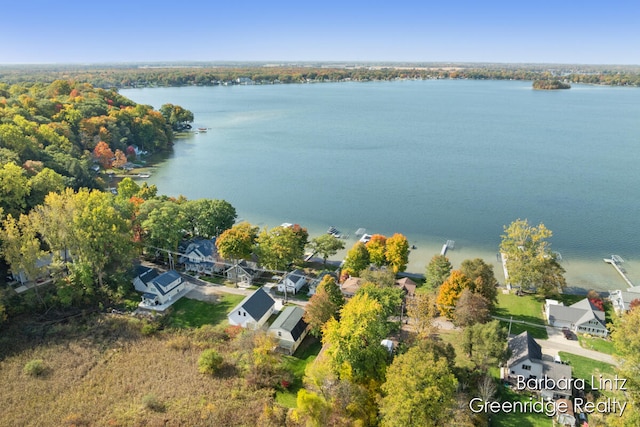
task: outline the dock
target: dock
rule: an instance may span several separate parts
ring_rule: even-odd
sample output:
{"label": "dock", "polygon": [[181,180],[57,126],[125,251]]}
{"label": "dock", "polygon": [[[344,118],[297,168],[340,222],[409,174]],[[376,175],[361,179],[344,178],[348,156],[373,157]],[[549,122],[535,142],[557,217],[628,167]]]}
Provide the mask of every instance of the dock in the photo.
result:
{"label": "dock", "polygon": [[448,250],[453,250],[455,246],[455,241],[451,240],[447,240],[445,244],[443,246],[441,250],[441,255],[444,256]]}
{"label": "dock", "polygon": [[625,281],[629,287],[634,287],[634,284],[630,280],[627,275],[625,269],[621,265],[624,261],[620,256],[616,255],[611,255],[611,258],[606,258],[602,260],[607,263],[612,265]]}

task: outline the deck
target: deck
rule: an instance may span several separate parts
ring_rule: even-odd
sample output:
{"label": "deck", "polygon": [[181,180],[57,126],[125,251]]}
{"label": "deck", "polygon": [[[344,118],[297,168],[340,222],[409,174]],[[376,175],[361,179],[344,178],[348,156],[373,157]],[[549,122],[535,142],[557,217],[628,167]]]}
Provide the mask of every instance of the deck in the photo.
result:
{"label": "deck", "polygon": [[634,285],[628,277],[625,269],[621,265],[624,261],[620,256],[616,255],[612,255],[611,258],[606,258],[602,260],[607,263],[612,265],[625,281],[629,287],[634,287]]}

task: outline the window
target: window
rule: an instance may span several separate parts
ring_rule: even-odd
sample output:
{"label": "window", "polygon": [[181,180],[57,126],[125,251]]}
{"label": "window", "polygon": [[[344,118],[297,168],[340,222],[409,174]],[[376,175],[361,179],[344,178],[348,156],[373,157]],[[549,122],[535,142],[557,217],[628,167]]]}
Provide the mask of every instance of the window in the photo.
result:
{"label": "window", "polygon": [[522,367],[523,370],[527,370],[530,371],[531,369],[531,365],[529,365],[523,364]]}
{"label": "window", "polygon": [[241,315],[243,313],[240,311],[239,310],[238,315]]}
{"label": "window", "polygon": [[281,337],[282,335],[281,336],[281,331],[278,331],[278,336]]}
{"label": "window", "polygon": [[243,316],[247,317],[246,316],[246,312],[243,312]]}

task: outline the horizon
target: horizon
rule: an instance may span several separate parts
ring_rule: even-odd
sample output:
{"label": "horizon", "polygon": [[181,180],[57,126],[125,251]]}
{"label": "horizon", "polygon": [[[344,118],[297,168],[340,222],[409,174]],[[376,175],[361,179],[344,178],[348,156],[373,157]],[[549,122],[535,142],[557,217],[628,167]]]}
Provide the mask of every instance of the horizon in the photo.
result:
{"label": "horizon", "polygon": [[285,2],[276,7],[252,1],[242,2],[242,8],[229,4],[183,2],[178,10],[175,3],[162,0],[151,2],[127,2],[115,0],[106,6],[70,0],[61,5],[45,0],[33,0],[29,2],[12,2],[3,8],[4,39],[0,47],[0,65],[79,65],[201,62],[205,63],[244,62],[276,63],[418,63],[568,65],[609,65],[640,66],[640,34],[635,17],[640,16],[640,3],[620,1],[605,7],[594,1],[582,2],[579,7],[544,0],[533,6],[496,1],[479,4],[470,1],[445,4],[410,3],[396,6],[353,2],[346,4],[330,1],[311,6]]}

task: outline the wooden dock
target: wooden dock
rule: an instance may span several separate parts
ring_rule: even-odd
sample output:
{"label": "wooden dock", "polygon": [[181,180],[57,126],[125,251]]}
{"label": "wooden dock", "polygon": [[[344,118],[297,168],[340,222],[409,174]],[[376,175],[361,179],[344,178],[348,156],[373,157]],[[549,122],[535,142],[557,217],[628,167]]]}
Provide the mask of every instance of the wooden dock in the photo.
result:
{"label": "wooden dock", "polygon": [[455,241],[451,240],[447,240],[445,244],[443,246],[441,250],[441,255],[443,255],[444,256],[448,250],[453,250],[455,245]]}
{"label": "wooden dock", "polygon": [[634,287],[634,284],[630,280],[627,275],[625,269],[621,265],[624,261],[620,256],[616,255],[612,255],[608,260],[607,258],[603,259],[605,263],[611,264],[622,277],[625,281],[629,287]]}

